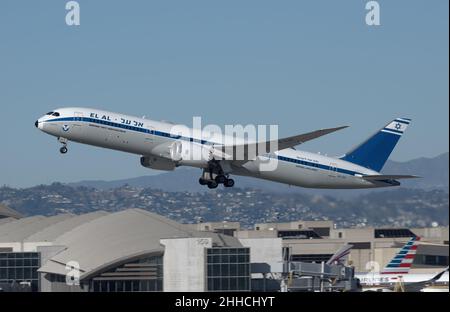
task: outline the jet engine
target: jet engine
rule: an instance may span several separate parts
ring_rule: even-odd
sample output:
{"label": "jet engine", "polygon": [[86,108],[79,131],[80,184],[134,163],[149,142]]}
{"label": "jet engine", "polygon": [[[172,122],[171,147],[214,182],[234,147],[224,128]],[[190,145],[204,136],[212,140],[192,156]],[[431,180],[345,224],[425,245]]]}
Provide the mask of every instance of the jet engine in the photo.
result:
{"label": "jet engine", "polygon": [[171,171],[175,169],[177,164],[173,161],[169,159],[156,156],[142,156],[140,160],[142,166],[144,167],[153,169],[158,170]]}

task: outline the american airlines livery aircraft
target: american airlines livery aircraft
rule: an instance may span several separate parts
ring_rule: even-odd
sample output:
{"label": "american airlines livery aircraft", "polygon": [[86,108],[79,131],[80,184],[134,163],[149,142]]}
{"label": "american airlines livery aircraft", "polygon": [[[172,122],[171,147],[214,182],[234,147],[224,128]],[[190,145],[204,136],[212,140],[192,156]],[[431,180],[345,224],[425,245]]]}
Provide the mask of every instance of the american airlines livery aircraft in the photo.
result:
{"label": "american airlines livery aircraft", "polygon": [[381,272],[372,272],[361,274],[356,274],[356,277],[360,280],[360,284],[367,290],[392,290],[398,282],[403,284],[406,291],[419,291],[428,286],[433,285],[444,285],[448,286],[449,280],[448,267],[440,272],[432,274],[424,273],[410,274],[409,272],[416,255],[418,243],[420,241],[420,237],[412,237],[400,250],[395,256],[384,268]]}
{"label": "american airlines livery aircraft", "polygon": [[[35,122],[35,126],[44,132],[57,137],[62,146],[60,150],[63,154],[67,152],[67,142],[72,141],[141,155],[141,163],[144,167],[160,170],[173,170],[179,166],[190,166],[204,169],[198,183],[215,189],[220,183],[227,187],[233,187],[234,181],[229,175],[249,176],[309,188],[351,189],[385,187],[401,185],[397,179],[416,178],[410,175],[385,175],[379,173],[400,138],[410,123],[410,118],[396,118],[364,142],[341,157],[331,157],[295,150],[295,146],[347,127],[341,127],[319,130],[282,139],[260,142],[246,140],[242,138],[228,137],[221,134],[209,133],[206,140],[204,131],[189,128],[188,134],[181,135],[173,123],[156,121],[89,108],[61,108],[48,113]],[[275,167],[266,165],[272,161],[277,162]],[[238,151],[245,151],[237,157]],[[227,145],[227,141],[234,144]]]}

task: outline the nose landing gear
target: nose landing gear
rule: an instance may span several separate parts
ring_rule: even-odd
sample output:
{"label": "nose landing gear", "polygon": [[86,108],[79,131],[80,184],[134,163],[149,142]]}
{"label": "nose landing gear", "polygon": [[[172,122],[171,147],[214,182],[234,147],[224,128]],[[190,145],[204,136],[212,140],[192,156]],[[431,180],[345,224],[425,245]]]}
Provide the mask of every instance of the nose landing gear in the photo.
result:
{"label": "nose landing gear", "polygon": [[59,150],[61,154],[66,154],[68,151],[67,144],[68,140],[65,138],[59,137],[58,139],[58,143],[59,141],[63,146],[59,149],[61,150]]}

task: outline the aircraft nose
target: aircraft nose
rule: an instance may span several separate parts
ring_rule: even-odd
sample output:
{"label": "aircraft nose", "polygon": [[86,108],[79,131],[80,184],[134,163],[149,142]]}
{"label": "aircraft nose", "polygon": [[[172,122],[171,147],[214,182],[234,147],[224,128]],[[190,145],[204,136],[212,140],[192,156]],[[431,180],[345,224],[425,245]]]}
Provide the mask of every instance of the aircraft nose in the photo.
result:
{"label": "aircraft nose", "polygon": [[35,126],[37,129],[38,127],[38,121],[36,119]]}

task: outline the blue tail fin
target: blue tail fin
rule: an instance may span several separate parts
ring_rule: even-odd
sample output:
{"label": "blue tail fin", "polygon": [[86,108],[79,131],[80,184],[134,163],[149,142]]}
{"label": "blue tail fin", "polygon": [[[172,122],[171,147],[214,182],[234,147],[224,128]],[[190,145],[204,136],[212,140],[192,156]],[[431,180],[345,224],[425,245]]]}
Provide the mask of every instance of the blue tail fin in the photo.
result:
{"label": "blue tail fin", "polygon": [[379,172],[382,168],[402,135],[412,120],[405,118],[397,118],[381,129],[374,135],[358,146],[343,156],[342,159],[365,167]]}

